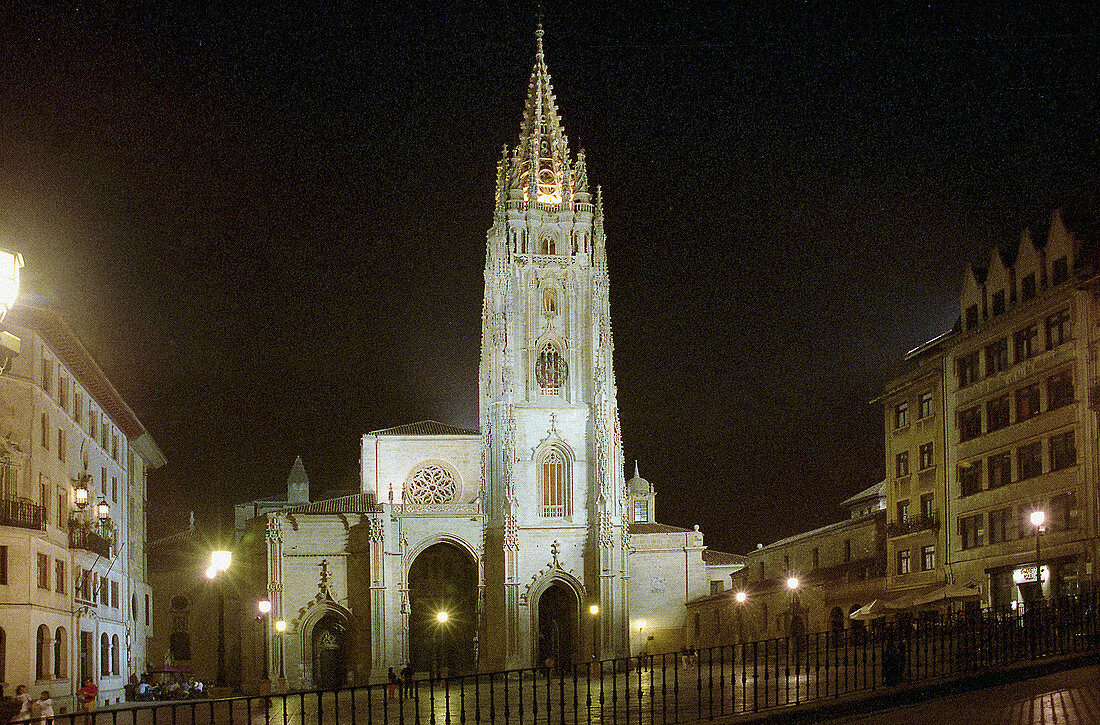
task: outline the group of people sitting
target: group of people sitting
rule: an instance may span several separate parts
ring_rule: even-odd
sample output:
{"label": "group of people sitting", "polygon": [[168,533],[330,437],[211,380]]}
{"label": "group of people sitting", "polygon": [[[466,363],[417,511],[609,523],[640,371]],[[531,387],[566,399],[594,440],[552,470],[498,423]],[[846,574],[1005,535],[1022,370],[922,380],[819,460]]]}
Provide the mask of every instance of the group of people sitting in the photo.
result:
{"label": "group of people sitting", "polygon": [[176,700],[194,698],[200,698],[205,696],[205,687],[203,681],[189,678],[186,682],[182,681],[162,682],[153,684],[147,674],[136,687],[134,693],[134,699],[141,701],[166,700]]}

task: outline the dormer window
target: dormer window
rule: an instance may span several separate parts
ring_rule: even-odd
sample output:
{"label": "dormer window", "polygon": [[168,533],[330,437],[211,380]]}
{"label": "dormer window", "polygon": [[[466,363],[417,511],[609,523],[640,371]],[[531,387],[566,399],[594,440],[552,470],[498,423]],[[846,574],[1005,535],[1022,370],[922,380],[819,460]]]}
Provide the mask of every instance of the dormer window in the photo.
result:
{"label": "dormer window", "polygon": [[1034,272],[1024,277],[1021,282],[1021,293],[1022,301],[1025,303],[1036,296],[1036,277]]}

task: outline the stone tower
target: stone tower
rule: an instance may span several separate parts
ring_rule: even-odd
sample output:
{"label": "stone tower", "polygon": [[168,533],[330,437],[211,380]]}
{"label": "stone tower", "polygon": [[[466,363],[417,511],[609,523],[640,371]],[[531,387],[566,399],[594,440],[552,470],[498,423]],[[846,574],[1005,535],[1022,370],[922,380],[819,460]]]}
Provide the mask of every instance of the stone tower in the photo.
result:
{"label": "stone tower", "polygon": [[484,667],[526,668],[552,657],[561,662],[628,654],[627,555],[629,548],[625,486],[614,373],[605,241],[600,193],[590,194],[583,150],[572,159],[543,56],[542,26],[536,32],[536,55],[517,147],[505,150],[498,167],[493,224],[487,236],[480,382],[480,416],[483,439],[484,575],[481,648]]}

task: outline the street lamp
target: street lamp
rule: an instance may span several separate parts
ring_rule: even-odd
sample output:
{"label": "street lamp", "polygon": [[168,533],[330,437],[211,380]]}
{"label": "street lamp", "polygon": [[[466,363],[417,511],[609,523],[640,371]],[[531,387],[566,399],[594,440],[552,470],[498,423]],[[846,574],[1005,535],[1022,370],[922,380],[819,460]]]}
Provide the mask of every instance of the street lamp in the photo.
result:
{"label": "street lamp", "polygon": [[285,686],[283,636],[287,628],[287,622],[281,619],[276,621],[274,626],[276,632],[279,636],[279,675],[280,689],[285,692]]}
{"label": "street lamp", "polygon": [[791,611],[790,618],[789,635],[794,635],[794,621],[797,609],[797,593],[800,586],[800,581],[798,577],[791,575],[786,581],[786,585],[791,593]]}
{"label": "street lamp", "polygon": [[109,518],[110,508],[105,499],[101,499],[99,503],[95,506],[96,517],[100,522],[104,522]]}
{"label": "street lamp", "polygon": [[442,638],[449,619],[449,614],[445,609],[437,612],[435,616],[436,624],[436,636],[435,640],[436,648],[436,653],[435,672],[437,679],[440,674],[440,661],[442,658]]}
{"label": "street lamp", "polygon": [[[13,306],[18,295],[20,276],[20,270],[23,266],[23,260],[20,254],[0,250],[0,322],[5,317],[7,313]],[[6,372],[11,361],[20,353],[21,341],[18,337],[6,331],[0,331],[0,374]]]}
{"label": "street lamp", "polygon": [[259,613],[257,620],[260,622],[262,634],[261,639],[263,651],[262,661],[263,663],[263,675],[261,685],[263,691],[265,684],[269,692],[270,689],[268,658],[268,649],[269,647],[267,621],[272,609],[272,604],[270,600],[265,598],[257,601],[257,609]]}
{"label": "street lamp", "polygon": [[230,567],[232,558],[231,552],[224,550],[211,551],[210,564],[205,572],[206,578],[212,582],[217,582],[218,598],[218,636],[217,659],[217,672],[216,685],[221,688],[226,686],[225,667],[224,618],[224,588],[220,580],[220,575]]}
{"label": "street lamp", "polygon": [[1035,553],[1036,569],[1036,582],[1038,586],[1039,594],[1039,599],[1043,598],[1041,574],[1040,539],[1041,535],[1045,530],[1045,512],[1041,509],[1030,512],[1030,522],[1035,528],[1036,554]]}
{"label": "street lamp", "polygon": [[738,591],[735,595],[735,600],[737,604],[738,624],[738,641],[740,642],[744,641],[743,624],[743,614],[745,602],[747,601],[747,593],[744,591]]}
{"label": "street lamp", "polygon": [[589,613],[592,619],[592,654],[593,660],[598,659],[598,655],[600,651],[599,632],[598,626],[600,609],[598,604],[592,603],[589,608]]}

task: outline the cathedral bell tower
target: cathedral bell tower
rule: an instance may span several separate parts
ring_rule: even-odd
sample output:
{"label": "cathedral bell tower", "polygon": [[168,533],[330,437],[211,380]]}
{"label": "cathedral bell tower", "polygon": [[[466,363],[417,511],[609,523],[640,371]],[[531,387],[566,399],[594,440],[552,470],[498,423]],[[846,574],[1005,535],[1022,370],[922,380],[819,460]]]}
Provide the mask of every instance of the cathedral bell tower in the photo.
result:
{"label": "cathedral bell tower", "polygon": [[536,31],[536,53],[517,147],[505,150],[498,166],[493,223],[487,237],[480,382],[480,416],[483,439],[482,503],[485,508],[485,578],[481,644],[484,668],[518,668],[541,664],[551,657],[559,664],[628,655],[627,566],[628,539],[625,484],[613,367],[607,267],[601,198],[590,194],[583,150],[571,157],[543,54],[543,30]]}

